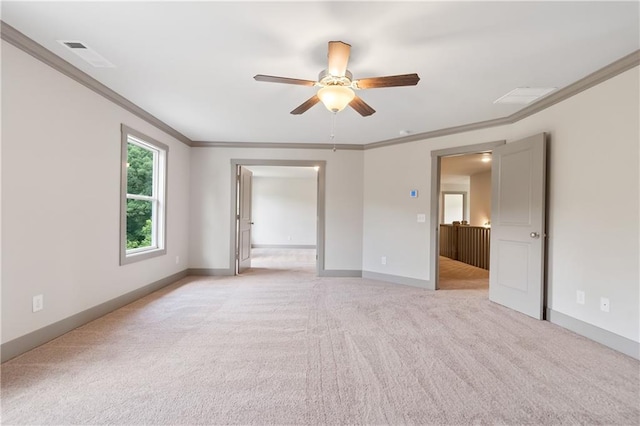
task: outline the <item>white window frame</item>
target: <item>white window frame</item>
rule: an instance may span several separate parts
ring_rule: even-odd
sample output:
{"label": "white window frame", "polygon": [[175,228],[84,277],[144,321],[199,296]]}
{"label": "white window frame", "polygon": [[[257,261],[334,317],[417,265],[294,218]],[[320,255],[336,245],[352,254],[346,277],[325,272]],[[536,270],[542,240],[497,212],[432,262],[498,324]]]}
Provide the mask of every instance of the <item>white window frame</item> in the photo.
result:
{"label": "white window frame", "polygon": [[[121,192],[120,227],[120,266],[166,254],[166,195],[169,147],[123,124],[121,124]],[[148,196],[136,194],[127,194],[128,144],[131,143],[153,152],[153,174],[152,195]],[[127,249],[127,199],[143,200],[152,202],[152,246],[132,249]]]}

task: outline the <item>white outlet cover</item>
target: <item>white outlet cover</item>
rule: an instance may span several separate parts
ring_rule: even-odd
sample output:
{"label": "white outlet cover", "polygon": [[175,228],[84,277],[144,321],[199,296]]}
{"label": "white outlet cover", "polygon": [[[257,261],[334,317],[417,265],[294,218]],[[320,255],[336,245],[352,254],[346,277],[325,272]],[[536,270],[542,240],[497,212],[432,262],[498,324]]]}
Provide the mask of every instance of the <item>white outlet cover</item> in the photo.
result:
{"label": "white outlet cover", "polygon": [[417,222],[420,223],[425,223],[426,221],[426,214],[417,214]]}
{"label": "white outlet cover", "polygon": [[585,292],[583,291],[578,290],[576,294],[576,303],[584,305],[585,303]]}
{"label": "white outlet cover", "polygon": [[32,304],[32,311],[35,312],[41,311],[43,308],[43,295],[41,294],[33,297]]}
{"label": "white outlet cover", "polygon": [[600,309],[604,312],[609,312],[610,310],[610,302],[608,298],[601,297],[600,302]]}

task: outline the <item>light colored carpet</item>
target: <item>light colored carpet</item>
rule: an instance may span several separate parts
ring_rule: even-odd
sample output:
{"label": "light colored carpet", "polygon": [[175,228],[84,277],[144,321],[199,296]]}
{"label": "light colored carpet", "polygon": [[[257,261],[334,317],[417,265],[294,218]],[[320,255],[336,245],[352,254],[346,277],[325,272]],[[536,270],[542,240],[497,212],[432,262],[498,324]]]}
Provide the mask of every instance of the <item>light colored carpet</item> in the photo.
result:
{"label": "light colored carpet", "polygon": [[439,289],[454,290],[452,289],[484,290],[488,290],[489,286],[489,271],[442,256],[439,256]]}
{"label": "light colored carpet", "polygon": [[251,254],[252,260],[252,269],[272,269],[284,271],[311,272],[316,271],[316,249],[301,249],[279,248],[252,248]]}
{"label": "light colored carpet", "polygon": [[61,337],[2,365],[2,424],[492,424],[596,424],[639,425],[639,362],[549,323],[537,321],[489,302],[481,291],[463,290],[434,292],[357,278],[315,278],[311,272],[285,272],[267,270],[250,272],[242,277],[192,277],[181,281]]}

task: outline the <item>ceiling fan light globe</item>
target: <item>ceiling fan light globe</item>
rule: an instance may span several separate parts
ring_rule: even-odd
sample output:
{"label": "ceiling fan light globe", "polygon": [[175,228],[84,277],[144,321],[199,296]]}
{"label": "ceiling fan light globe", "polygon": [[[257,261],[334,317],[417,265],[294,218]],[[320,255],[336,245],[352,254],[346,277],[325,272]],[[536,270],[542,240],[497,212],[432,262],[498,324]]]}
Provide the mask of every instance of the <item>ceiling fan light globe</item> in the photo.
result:
{"label": "ceiling fan light globe", "polygon": [[354,91],[347,87],[335,85],[333,86],[327,86],[322,88],[318,91],[317,95],[328,110],[335,113],[342,110],[354,99],[355,95]]}

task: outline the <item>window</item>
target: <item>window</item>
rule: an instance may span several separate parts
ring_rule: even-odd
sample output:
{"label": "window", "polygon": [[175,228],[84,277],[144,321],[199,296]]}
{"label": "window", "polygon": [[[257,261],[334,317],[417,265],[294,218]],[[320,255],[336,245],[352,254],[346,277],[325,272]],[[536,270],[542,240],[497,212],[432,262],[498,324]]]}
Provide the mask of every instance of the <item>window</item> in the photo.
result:
{"label": "window", "polygon": [[443,219],[441,223],[450,224],[456,221],[461,222],[467,220],[467,192],[454,192],[442,192],[442,205],[443,203],[442,213]]}
{"label": "window", "polygon": [[122,265],[165,254],[166,183],[168,147],[165,145],[122,125],[121,208],[120,264]]}

